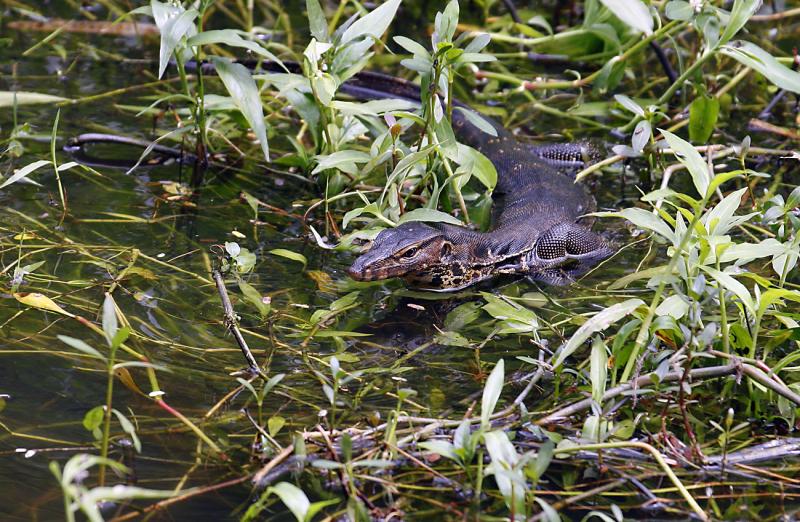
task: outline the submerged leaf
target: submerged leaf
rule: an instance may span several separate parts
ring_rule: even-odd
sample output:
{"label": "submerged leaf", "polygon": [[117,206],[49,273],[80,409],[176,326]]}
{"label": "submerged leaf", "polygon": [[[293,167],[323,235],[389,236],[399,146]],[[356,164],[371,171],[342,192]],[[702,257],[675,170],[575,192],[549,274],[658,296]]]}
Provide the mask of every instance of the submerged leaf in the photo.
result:
{"label": "submerged leaf", "polygon": [[302,263],[304,270],[307,265],[307,260],[305,256],[299,253],[284,249],[274,249],[269,251],[269,253],[295,261]]}

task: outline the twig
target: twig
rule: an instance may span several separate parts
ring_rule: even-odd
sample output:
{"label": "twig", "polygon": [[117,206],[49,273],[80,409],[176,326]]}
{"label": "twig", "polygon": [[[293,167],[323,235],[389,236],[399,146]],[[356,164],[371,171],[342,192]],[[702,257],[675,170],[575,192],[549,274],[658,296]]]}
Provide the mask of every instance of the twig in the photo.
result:
{"label": "twig", "polygon": [[[766,132],[796,141],[800,141],[800,134],[788,128],[778,126],[762,120],[753,118],[748,123],[748,128],[749,130]],[[770,108],[769,106],[765,111]]]}
{"label": "twig", "polygon": [[743,373],[752,379],[799,406],[800,406],[800,396],[787,387],[777,382],[760,369],[754,366],[747,364],[742,364],[741,366]]}
{"label": "twig", "polygon": [[212,271],[212,276],[216,284],[217,289],[221,299],[224,313],[224,322],[229,331],[231,332],[244,355],[251,370],[266,380],[268,379],[263,373],[251,352],[238,326],[237,318],[226,289],[224,280],[220,271],[216,269]]}
{"label": "twig", "polygon": [[512,0],[502,0],[509,13],[512,19],[515,23],[519,24],[523,23]]}
{"label": "twig", "polygon": [[[536,424],[541,425],[558,421],[591,407],[592,399],[587,398],[560,409],[536,421]],[[604,395],[601,401],[604,403],[626,392],[653,382],[652,378],[658,376],[654,371],[608,390]],[[736,364],[732,363],[727,365],[702,368],[692,370],[688,373],[690,378],[703,378],[714,377],[735,374],[740,366]],[[659,382],[679,381],[684,371],[675,371],[668,373],[661,378]]]}
{"label": "twig", "polygon": [[[692,370],[688,373],[690,379],[716,377],[734,374],[740,371],[752,379],[787,399],[800,406],[800,396],[784,385],[771,378],[762,370],[750,364],[744,363],[733,357],[729,357],[733,362],[728,365],[700,368]],[[564,408],[558,410],[536,421],[536,425],[541,425],[556,422],[591,407],[592,399],[588,398],[576,402]],[[626,392],[652,382],[652,378],[658,376],[654,371],[608,390],[604,395],[601,402],[605,402]],[[668,373],[661,378],[659,382],[680,381],[684,371]]]}
{"label": "twig", "polygon": [[259,487],[263,485],[264,478],[276,467],[292,454],[294,450],[293,446],[291,445],[286,447],[274,457],[257,472],[253,476],[252,483]]}
{"label": "twig", "polygon": [[150,513],[164,508],[170,505],[187,500],[194,497],[243,483],[250,477],[246,475],[220,483],[205,487],[194,488],[181,495],[157,502],[141,511],[133,511],[121,516],[111,519],[111,522],[122,522],[136,518],[143,514]]}
{"label": "twig", "polygon": [[651,41],[649,45],[656,55],[664,71],[668,78],[670,84],[674,83],[677,79],[677,75],[669,61],[664,51],[655,41]]}
{"label": "twig", "polygon": [[[728,465],[735,465],[751,463],[797,456],[800,452],[800,438],[790,438],[788,439],[778,439],[753,447],[745,449],[725,455],[716,455],[706,457],[706,463],[713,465],[720,465],[724,459]],[[797,479],[790,479],[794,482]]]}
{"label": "twig", "polygon": [[749,22],[764,22],[781,20],[785,18],[796,16],[800,16],[800,8],[796,8],[785,11],[776,13],[761,15],[755,15],[749,18]]}

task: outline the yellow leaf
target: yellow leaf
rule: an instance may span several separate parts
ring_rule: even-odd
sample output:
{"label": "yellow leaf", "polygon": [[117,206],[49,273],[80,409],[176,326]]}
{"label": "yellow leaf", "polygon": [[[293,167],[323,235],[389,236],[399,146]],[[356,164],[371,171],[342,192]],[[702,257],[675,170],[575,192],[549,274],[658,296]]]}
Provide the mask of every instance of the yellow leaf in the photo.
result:
{"label": "yellow leaf", "polygon": [[146,396],[144,392],[140,389],[134,380],[130,372],[125,368],[118,368],[114,371],[117,377],[127,388],[136,393],[142,396]]}
{"label": "yellow leaf", "polygon": [[70,317],[75,317],[74,314],[69,313],[48,297],[40,293],[13,293],[15,299],[21,303],[32,307],[54,312]]}
{"label": "yellow leaf", "polygon": [[329,274],[322,271],[312,270],[307,272],[308,276],[317,283],[318,288],[320,292],[329,293],[336,293],[336,286],[333,280]]}

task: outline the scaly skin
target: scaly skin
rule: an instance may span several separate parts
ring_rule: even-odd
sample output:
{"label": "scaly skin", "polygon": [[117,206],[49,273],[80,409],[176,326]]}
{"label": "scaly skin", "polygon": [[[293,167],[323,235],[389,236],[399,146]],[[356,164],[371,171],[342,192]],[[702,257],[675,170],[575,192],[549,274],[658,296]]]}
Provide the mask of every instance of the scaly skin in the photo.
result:
{"label": "scaly skin", "polygon": [[[521,142],[495,122],[487,119],[498,132],[495,138],[472,125],[460,111],[454,111],[452,125],[458,140],[477,149],[490,159],[498,171],[498,181],[494,194],[494,223],[491,230],[484,233],[453,225],[413,222],[383,231],[377,236],[369,252],[358,258],[348,271],[355,280],[366,281],[400,277],[412,286],[441,291],[458,290],[499,274],[521,274],[551,284],[566,284],[612,254],[612,250],[585,225],[578,223],[579,217],[595,209],[594,198],[563,169],[584,165],[593,153],[590,147],[578,144],[562,144],[538,147]],[[411,83],[374,73],[362,73],[344,85],[342,90],[358,98],[393,98],[418,99],[420,89]]]}

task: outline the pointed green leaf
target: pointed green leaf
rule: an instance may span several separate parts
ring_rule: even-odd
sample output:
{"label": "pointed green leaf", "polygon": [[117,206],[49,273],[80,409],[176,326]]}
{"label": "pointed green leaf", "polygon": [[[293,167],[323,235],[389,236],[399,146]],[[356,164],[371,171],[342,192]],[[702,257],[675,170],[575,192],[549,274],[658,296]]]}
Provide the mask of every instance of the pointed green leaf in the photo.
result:
{"label": "pointed green leaf", "polygon": [[247,68],[240,64],[231,62],[228,58],[210,57],[219,76],[235,104],[245,117],[255,134],[260,144],[265,160],[269,162],[269,154],[266,129],[260,95],[254,79]]}

